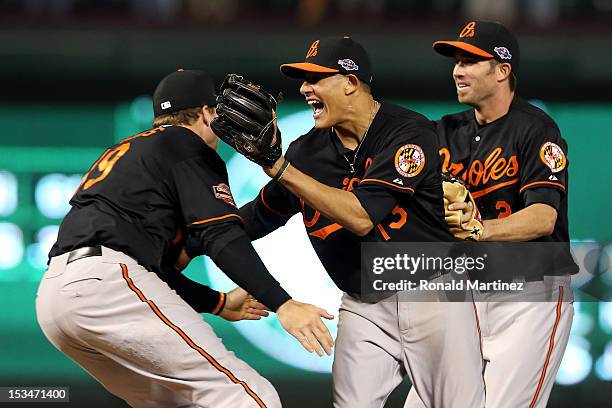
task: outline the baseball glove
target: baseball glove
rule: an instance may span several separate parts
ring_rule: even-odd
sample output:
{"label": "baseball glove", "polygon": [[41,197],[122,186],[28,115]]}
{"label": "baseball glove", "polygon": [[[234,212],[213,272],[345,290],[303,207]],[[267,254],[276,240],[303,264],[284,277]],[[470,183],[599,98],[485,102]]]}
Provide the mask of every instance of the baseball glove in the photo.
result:
{"label": "baseball glove", "polygon": [[254,84],[235,74],[229,74],[225,78],[217,98],[217,116],[211,123],[212,129],[217,136],[240,153],[250,160],[262,166],[269,167],[273,165],[282,154],[281,137],[280,131],[276,126],[276,117],[277,99],[258,85]]}
{"label": "baseball glove", "polygon": [[[463,183],[457,178],[448,174],[442,174],[442,182],[444,193],[444,198],[445,220],[451,232],[455,237],[460,239],[477,241],[481,238],[483,231],[483,226],[481,222],[481,218],[473,198]],[[462,222],[463,210],[448,210],[449,203],[468,202],[472,205],[472,210],[470,219],[466,222]]]}

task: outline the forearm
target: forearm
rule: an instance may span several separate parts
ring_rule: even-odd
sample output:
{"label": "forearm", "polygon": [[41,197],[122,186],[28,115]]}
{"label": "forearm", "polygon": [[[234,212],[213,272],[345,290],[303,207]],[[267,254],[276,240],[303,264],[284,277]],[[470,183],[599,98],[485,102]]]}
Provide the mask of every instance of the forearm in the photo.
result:
{"label": "forearm", "polygon": [[499,219],[483,220],[484,231],[481,240],[486,241],[527,241],[551,234],[554,228],[557,214],[554,208],[545,204],[533,204],[507,217]]}
{"label": "forearm", "polygon": [[167,276],[165,280],[170,288],[174,289],[180,297],[184,300],[195,310],[199,313],[210,313],[217,314],[221,309],[225,300],[225,293],[217,291],[207,286],[191,280],[179,272]]}
{"label": "forearm", "polygon": [[[341,225],[350,231],[358,235],[365,235],[372,229],[373,225],[369,216],[355,195],[347,191],[331,187],[321,183],[292,166],[289,166],[284,173],[280,181],[287,189],[297,196],[302,198],[307,204],[331,220]],[[279,161],[282,165],[282,157],[273,168],[265,171],[270,175],[274,175],[278,171]]]}
{"label": "forearm", "polygon": [[210,256],[216,264],[230,279],[250,293],[261,302],[274,311],[285,302],[291,298],[268,271],[246,236],[234,240],[228,244],[217,254]]}
{"label": "forearm", "polygon": [[[252,241],[262,238],[283,225],[285,225],[290,216],[282,216],[278,213],[274,213],[269,210],[262,208],[257,199],[246,204],[239,209],[239,213],[244,221],[244,228],[247,235]],[[266,214],[262,214],[265,210]]]}

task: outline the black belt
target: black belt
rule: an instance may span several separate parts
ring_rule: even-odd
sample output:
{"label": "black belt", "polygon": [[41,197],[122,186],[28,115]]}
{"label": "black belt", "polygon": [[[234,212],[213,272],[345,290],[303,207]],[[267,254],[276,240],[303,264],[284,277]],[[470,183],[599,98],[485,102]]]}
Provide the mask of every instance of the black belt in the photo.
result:
{"label": "black belt", "polygon": [[95,246],[91,247],[85,247],[74,250],[70,252],[66,263],[68,264],[77,260],[89,257],[96,256],[102,256],[102,250],[101,246]]}

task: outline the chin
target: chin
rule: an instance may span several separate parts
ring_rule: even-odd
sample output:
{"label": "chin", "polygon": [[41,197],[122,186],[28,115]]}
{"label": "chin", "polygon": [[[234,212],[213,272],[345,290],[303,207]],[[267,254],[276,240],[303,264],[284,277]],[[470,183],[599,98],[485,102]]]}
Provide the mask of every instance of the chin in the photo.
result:
{"label": "chin", "polygon": [[329,121],[322,119],[315,119],[314,123],[314,127],[318,129],[322,129],[329,128],[333,126],[332,124],[328,123]]}
{"label": "chin", "polygon": [[457,96],[458,102],[463,103],[461,104],[471,105],[472,100],[467,96],[467,95],[458,93]]}

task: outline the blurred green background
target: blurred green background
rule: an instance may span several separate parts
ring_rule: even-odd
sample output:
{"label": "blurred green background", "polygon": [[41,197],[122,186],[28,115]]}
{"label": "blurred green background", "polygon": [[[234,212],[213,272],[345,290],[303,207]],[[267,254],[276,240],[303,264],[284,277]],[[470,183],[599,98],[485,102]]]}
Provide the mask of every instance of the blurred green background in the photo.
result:
{"label": "blurred green background", "polygon": [[[34,313],[35,290],[46,265],[46,255],[57,234],[57,227],[68,208],[67,203],[83,174],[109,144],[149,127],[152,113],[150,95],[160,78],[179,67],[205,69],[220,83],[226,73],[238,72],[274,91],[281,90],[287,99],[279,109],[284,138],[290,139],[308,127],[312,116],[298,94],[298,83],[280,77],[277,66],[282,63],[302,60],[312,40],[328,35],[351,35],[369,49],[374,69],[373,93],[381,99],[394,101],[433,118],[459,110],[451,77],[452,61],[435,54],[430,47],[434,40],[455,38],[459,29],[473,19],[502,21],[516,32],[522,49],[518,94],[549,111],[569,145],[569,220],[574,252],[582,270],[575,280],[578,287],[572,335],[550,399],[549,407],[609,407],[612,375],[612,319],[611,294],[612,224],[606,207],[612,200],[612,185],[606,163],[612,151],[612,6],[611,0],[340,0],[0,0],[0,271],[0,386],[49,385],[71,386],[71,407],[126,407],[52,346],[39,330]],[[328,407],[332,398],[328,361],[318,365],[293,342],[283,342],[274,319],[237,325],[204,315],[227,346],[274,383],[286,407]],[[234,160],[230,148],[221,144],[220,153],[230,164],[230,178],[238,201],[250,198],[265,177],[257,168]],[[198,261],[189,266],[187,275],[207,284],[211,280],[204,262]],[[279,251],[291,262],[300,263],[302,248],[290,243]],[[392,394],[386,407],[401,407],[409,385],[405,383]],[[264,345],[254,342],[249,330],[270,335]],[[302,369],[273,356],[298,356]],[[316,295],[329,296],[329,282],[316,282],[324,286]]]}
{"label": "blurred green background", "polygon": [[[0,260],[0,292],[2,320],[0,331],[0,385],[44,384],[71,385],[74,401],[83,401],[91,395],[104,406],[121,406],[77,366],[52,347],[43,336],[36,322],[34,307],[35,292],[46,263],[46,254],[57,233],[56,227],[67,209],[67,202],[83,174],[107,146],[126,136],[147,128],[152,117],[150,97],[145,95],[123,103],[109,105],[3,106],[0,110],[0,120],[6,133],[20,136],[2,143],[0,154],[0,240],[3,250]],[[558,124],[570,147],[570,230],[573,241],[586,241],[579,253],[583,260],[596,252],[603,272],[612,248],[602,244],[611,241],[610,221],[599,216],[605,213],[604,205],[612,199],[608,176],[600,171],[601,163],[597,158],[612,148],[610,137],[598,130],[612,126],[612,104],[549,103],[533,101],[549,111]],[[562,384],[557,385],[551,400],[559,407],[564,399],[605,403],[608,393],[606,382],[612,378],[611,352],[612,310],[607,303],[585,298],[583,303],[576,303],[576,317],[566,359],[571,359],[560,371]],[[325,406],[330,397],[330,375],[292,367],[276,359],[247,340],[248,335],[237,330],[235,326],[215,317],[205,316],[228,346],[276,384],[287,406]],[[434,118],[463,108],[454,102],[395,101]],[[311,114],[302,101],[286,101],[279,110],[280,119],[300,113]],[[210,283],[204,263],[194,261],[187,271],[188,276],[204,283]],[[389,406],[400,406],[409,384],[405,384],[391,396]],[[219,151],[227,162],[233,157],[234,151],[222,144]],[[296,388],[297,383],[316,388],[315,394]],[[291,138],[291,129],[282,128],[285,136]],[[284,347],[271,340],[267,347]],[[249,167],[243,171],[258,172],[257,168]],[[28,120],[35,111],[36,121]],[[612,285],[607,279],[607,293]],[[252,326],[262,322],[247,322]]]}

